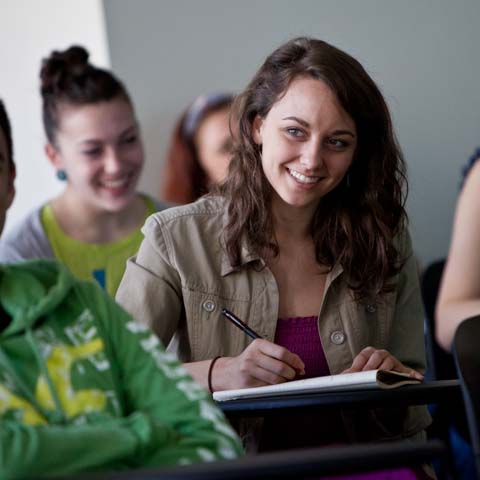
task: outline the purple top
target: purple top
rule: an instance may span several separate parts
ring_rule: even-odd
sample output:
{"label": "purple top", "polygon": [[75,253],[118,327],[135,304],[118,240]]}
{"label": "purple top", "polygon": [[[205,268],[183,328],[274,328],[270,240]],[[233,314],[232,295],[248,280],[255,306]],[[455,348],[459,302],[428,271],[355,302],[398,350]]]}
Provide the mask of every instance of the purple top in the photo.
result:
{"label": "purple top", "polygon": [[305,367],[305,375],[300,378],[306,378],[330,375],[330,373],[319,335],[316,315],[309,317],[295,317],[284,319],[278,319],[274,342],[286,348],[290,351],[297,354],[304,361]]}
{"label": "purple top", "polygon": [[336,476],[324,476],[317,480],[416,480],[423,479],[427,480],[429,478],[422,472],[418,471],[418,474],[416,471],[406,468],[401,468],[393,470],[384,470],[373,472],[355,474]]}
{"label": "purple top", "polygon": [[[305,375],[299,378],[306,378],[330,375],[329,369],[318,331],[317,320],[317,316],[312,316],[308,317],[294,317],[283,319],[278,319],[274,342],[286,348],[290,351],[297,354],[303,361],[305,365]],[[422,469],[398,468],[398,469],[339,476],[331,477],[322,477],[322,480],[329,480],[334,478],[339,480],[413,480],[429,478]],[[305,430],[297,432],[304,437]],[[269,421],[266,428],[272,428]],[[299,421],[297,416],[295,421]]]}

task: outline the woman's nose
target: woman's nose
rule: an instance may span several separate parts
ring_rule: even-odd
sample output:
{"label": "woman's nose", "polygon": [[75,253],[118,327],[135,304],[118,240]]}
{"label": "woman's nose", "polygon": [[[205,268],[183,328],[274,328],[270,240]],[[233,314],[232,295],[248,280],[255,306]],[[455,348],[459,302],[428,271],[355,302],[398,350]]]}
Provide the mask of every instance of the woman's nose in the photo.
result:
{"label": "woman's nose", "polygon": [[108,173],[115,173],[121,169],[121,158],[118,152],[113,147],[107,151],[106,156],[104,160],[104,170]]}
{"label": "woman's nose", "polygon": [[313,139],[305,144],[302,153],[300,163],[305,167],[310,170],[317,169],[322,167],[324,162],[323,158],[324,152],[322,143]]}

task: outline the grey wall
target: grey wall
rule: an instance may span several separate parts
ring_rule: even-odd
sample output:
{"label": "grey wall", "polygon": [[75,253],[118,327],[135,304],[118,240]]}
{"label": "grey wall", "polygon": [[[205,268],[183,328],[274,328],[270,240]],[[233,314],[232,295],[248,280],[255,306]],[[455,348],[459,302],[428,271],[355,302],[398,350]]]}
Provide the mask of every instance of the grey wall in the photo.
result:
{"label": "grey wall", "polygon": [[219,90],[242,90],[266,55],[291,36],[308,35],[319,37],[345,50],[360,60],[382,89],[391,108],[398,136],[409,167],[410,189],[408,207],[415,250],[423,263],[446,254],[459,182],[460,168],[480,141],[480,65],[478,51],[479,36],[477,23],[480,18],[480,3],[476,0],[361,0],[264,0],[260,1],[204,0],[137,0],[104,0],[105,12],[112,67],[127,84],[135,101],[147,148],[147,164],[141,187],[157,195],[163,157],[172,126],[179,113],[197,94]]}

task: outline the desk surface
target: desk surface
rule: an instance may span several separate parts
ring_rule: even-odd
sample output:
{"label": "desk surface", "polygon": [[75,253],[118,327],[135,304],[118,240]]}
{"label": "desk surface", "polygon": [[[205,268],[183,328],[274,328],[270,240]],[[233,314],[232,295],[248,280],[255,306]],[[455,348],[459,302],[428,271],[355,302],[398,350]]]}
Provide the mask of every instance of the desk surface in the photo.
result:
{"label": "desk surface", "polygon": [[309,410],[317,410],[321,408],[363,407],[367,408],[406,405],[434,404],[448,402],[460,399],[461,395],[459,380],[446,380],[430,381],[415,385],[406,385],[398,388],[387,390],[381,389],[315,393],[291,395],[280,395],[268,397],[233,400],[222,402],[217,404],[229,417],[238,416],[244,417],[251,416],[263,416],[284,413],[293,413],[297,411],[305,412]]}

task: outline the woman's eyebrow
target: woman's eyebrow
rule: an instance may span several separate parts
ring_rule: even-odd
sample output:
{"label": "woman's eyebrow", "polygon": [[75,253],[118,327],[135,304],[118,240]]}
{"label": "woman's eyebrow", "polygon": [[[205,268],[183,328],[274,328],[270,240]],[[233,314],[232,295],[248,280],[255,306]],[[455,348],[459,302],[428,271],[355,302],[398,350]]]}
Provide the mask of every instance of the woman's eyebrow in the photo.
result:
{"label": "woman's eyebrow", "polygon": [[283,120],[293,120],[297,122],[303,126],[308,127],[311,125],[306,121],[302,119],[295,116],[290,116],[282,119]]}
{"label": "woman's eyebrow", "polygon": [[[124,136],[137,130],[138,128],[137,124],[132,124],[121,132],[119,135],[119,138]],[[81,145],[86,145],[90,144],[95,145],[102,142],[100,139],[94,139],[96,138],[88,139],[89,138],[79,141],[78,144]]]}
{"label": "woman's eyebrow", "polygon": [[[288,116],[290,117],[285,117],[281,120],[292,120],[307,128],[311,125],[306,121],[298,117],[294,116]],[[348,135],[354,138],[357,136],[351,131],[349,130],[343,130],[339,129],[341,130],[336,130],[332,132],[332,135]]]}
{"label": "woman's eyebrow", "polygon": [[332,135],[348,135],[354,138],[355,138],[356,135],[351,131],[349,130],[336,130],[332,132]]}
{"label": "woman's eyebrow", "polygon": [[120,137],[121,137],[137,130],[138,128],[138,126],[135,122],[135,124],[133,124],[128,127],[121,132]]}

